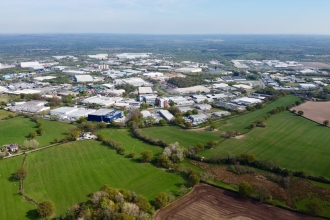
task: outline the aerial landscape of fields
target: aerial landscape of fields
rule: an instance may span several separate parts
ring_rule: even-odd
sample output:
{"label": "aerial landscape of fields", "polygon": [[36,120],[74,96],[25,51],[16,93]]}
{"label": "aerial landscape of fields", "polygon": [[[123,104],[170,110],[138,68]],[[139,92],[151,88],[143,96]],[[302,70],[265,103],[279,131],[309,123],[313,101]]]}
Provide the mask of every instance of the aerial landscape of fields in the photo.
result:
{"label": "aerial landscape of fields", "polygon": [[295,0],[284,1],[239,0],[235,1],[201,0],[180,1],[174,0],[76,1],[15,1],[3,0],[0,9],[0,220],[256,220],[307,220],[330,219],[330,30],[328,25],[330,0],[303,1]]}

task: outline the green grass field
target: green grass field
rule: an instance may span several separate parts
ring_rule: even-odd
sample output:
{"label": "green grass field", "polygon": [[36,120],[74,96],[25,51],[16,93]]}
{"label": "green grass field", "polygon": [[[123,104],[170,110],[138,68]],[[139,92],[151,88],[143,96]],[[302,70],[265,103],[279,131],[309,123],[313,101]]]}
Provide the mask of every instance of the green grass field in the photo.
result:
{"label": "green grass field", "polygon": [[[16,143],[20,145],[25,141],[28,137],[29,132],[38,130],[36,123],[27,118],[23,117],[16,117],[11,119],[0,121],[0,146],[11,143]],[[70,124],[52,121],[40,119],[39,120],[42,124],[44,130],[42,136],[37,136],[36,139],[39,143],[39,147],[49,145],[56,137],[61,138],[65,136],[69,132],[69,128],[75,126]]]}
{"label": "green grass field", "polygon": [[[175,193],[185,181],[181,176],[157,168],[150,164],[144,164],[119,155],[113,150],[101,145],[100,142],[89,140],[87,141],[78,141],[65,144],[41,151],[29,154],[27,158],[27,166],[30,174],[25,181],[25,193],[34,199],[38,202],[48,199],[54,202],[58,211],[55,215],[64,214],[69,207],[77,203],[88,200],[88,194],[97,191],[101,185],[106,184],[116,188],[125,188],[134,191],[147,197],[152,201],[159,192],[171,191]],[[118,132],[118,136],[122,135],[122,138],[127,138],[127,134]],[[132,140],[132,145],[139,145],[139,141]]]}
{"label": "green grass field", "polygon": [[330,146],[329,142],[330,138],[330,129],[286,111],[268,118],[266,128],[256,128],[249,132],[239,139],[232,138],[224,141],[218,146],[213,149],[201,152],[200,155],[207,157],[217,154],[225,155],[229,152],[235,155],[246,153],[255,154],[257,158],[271,161],[283,167],[299,171],[304,171],[309,174],[320,175],[330,178],[330,173],[329,166],[330,156],[329,152]]}
{"label": "green grass field", "polygon": [[19,182],[15,181],[11,181],[11,177],[14,172],[21,166],[23,159],[23,155],[18,157],[13,158],[6,160],[0,160],[0,184],[1,188],[0,207],[0,213],[1,219],[27,219],[26,215],[30,210],[35,209],[33,205],[25,201],[24,201],[23,197],[18,194],[19,186]]}
{"label": "green grass field", "polygon": [[180,145],[186,147],[195,145],[200,142],[204,144],[205,144],[209,141],[214,140],[218,140],[220,137],[218,132],[207,131],[203,130],[198,131],[194,130],[185,130],[180,128],[176,126],[165,126],[163,127],[151,127],[143,129],[142,130],[143,134],[155,138],[160,139],[164,141],[169,144],[170,143],[179,142]]}
{"label": "green grass field", "polygon": [[290,104],[292,104],[296,101],[300,100],[301,99],[295,96],[285,96],[267,105],[263,108],[252,112],[247,113],[241,116],[234,117],[230,119],[226,120],[227,124],[223,126],[223,122],[219,121],[218,126],[219,130],[223,131],[234,130],[239,130],[243,132],[248,131],[250,124],[264,117],[273,109],[279,106],[286,106]]}
{"label": "green grass field", "polygon": [[132,152],[133,152],[137,155],[136,156],[140,155],[140,153],[146,150],[151,150],[154,154],[155,155],[161,154],[163,150],[163,149],[157,146],[153,146],[146,143],[134,137],[128,129],[102,129],[95,133],[98,134],[100,133],[105,135],[109,138],[117,141],[122,143],[124,148],[125,148],[125,153],[128,154]]}
{"label": "green grass field", "polygon": [[0,110],[0,120],[2,120],[4,118],[8,117],[10,115],[15,115],[17,114],[4,110]]}

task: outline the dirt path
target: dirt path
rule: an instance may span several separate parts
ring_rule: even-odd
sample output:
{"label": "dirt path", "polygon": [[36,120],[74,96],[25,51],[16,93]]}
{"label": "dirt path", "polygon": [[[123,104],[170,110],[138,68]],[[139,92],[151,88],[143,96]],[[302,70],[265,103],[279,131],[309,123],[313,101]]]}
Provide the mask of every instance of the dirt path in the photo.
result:
{"label": "dirt path", "polygon": [[175,219],[180,220],[201,220],[199,219],[218,220],[261,220],[265,219],[288,220],[306,220],[319,219],[283,209],[260,203],[253,200],[240,197],[238,194],[223,190],[204,184],[199,184],[193,188],[193,189],[190,193],[166,207],[156,212],[153,220]]}

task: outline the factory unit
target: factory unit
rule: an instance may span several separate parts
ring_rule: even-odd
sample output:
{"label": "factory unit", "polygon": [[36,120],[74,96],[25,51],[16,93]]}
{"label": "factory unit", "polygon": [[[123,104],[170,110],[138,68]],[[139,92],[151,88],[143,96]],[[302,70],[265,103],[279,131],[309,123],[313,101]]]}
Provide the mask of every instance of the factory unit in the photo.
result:
{"label": "factory unit", "polygon": [[106,107],[114,105],[117,102],[119,102],[123,99],[119,97],[115,97],[109,98],[111,97],[106,97],[99,95],[96,96],[90,97],[86,99],[85,99],[81,102],[87,105],[88,104],[92,104],[99,105],[103,107]]}
{"label": "factory unit", "polygon": [[188,117],[192,122],[194,124],[198,124],[202,123],[207,120],[208,116],[207,118],[207,115],[203,114],[199,114],[195,115],[191,115]]}
{"label": "factory unit", "polygon": [[95,109],[91,109],[72,107],[59,107],[61,108],[54,109],[50,111],[50,115],[54,115],[59,117],[60,119],[65,120],[76,120],[82,117],[87,117],[89,113],[90,114],[96,111]]}
{"label": "factory unit", "polygon": [[143,101],[147,104],[154,105],[155,105],[157,97],[156,95],[143,95],[145,96],[141,96]]}
{"label": "factory unit", "polygon": [[119,111],[112,109],[100,109],[92,113],[88,114],[88,121],[99,122],[106,122],[108,123],[113,121],[119,118],[123,117],[123,111]]}
{"label": "factory unit", "polygon": [[165,120],[170,121],[175,118],[174,117],[168,110],[159,110],[159,113]]}
{"label": "factory unit", "polygon": [[25,102],[15,103],[13,106],[9,107],[10,110],[14,112],[21,112],[32,113],[36,113],[49,110],[50,108],[51,107],[43,106],[48,102],[38,101],[28,101],[30,102]]}

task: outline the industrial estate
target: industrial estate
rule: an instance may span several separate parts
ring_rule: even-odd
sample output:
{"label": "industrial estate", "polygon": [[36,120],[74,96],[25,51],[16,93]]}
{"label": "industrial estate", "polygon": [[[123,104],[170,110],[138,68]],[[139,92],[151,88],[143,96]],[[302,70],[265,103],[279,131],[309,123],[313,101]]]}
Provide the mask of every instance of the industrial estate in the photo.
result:
{"label": "industrial estate", "polygon": [[37,49],[29,52],[37,55],[4,59],[1,55],[0,74],[0,143],[1,147],[0,180],[2,191],[0,202],[1,219],[170,219],[309,219],[330,218],[330,172],[329,168],[330,106],[330,62],[328,54],[317,55],[305,54],[295,60],[267,59],[243,59],[233,56],[211,57],[218,49],[208,48],[202,53],[212,53],[205,58],[179,59],[179,53],[161,53],[144,49],[99,49],[87,53],[71,51],[62,54],[58,51],[40,55]]}

